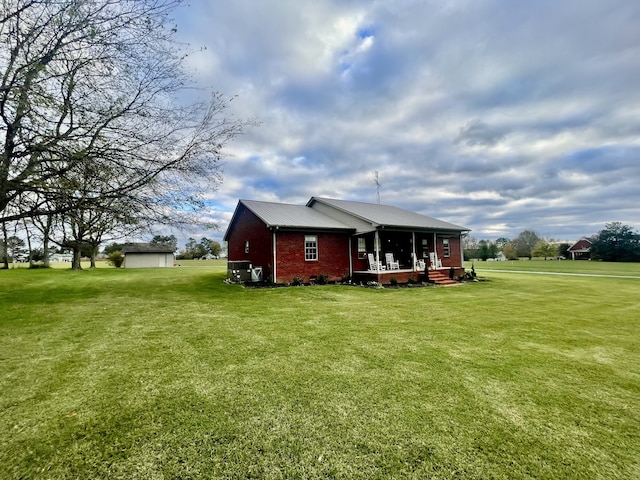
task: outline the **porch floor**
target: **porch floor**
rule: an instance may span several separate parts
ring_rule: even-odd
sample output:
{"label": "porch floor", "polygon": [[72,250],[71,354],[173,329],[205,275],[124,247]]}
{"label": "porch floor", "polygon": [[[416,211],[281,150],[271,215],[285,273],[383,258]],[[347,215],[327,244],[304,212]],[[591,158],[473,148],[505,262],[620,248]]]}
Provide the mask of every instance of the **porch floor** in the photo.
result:
{"label": "porch floor", "polygon": [[[416,282],[423,282],[427,280],[424,270],[402,269],[384,270],[377,271],[373,270],[357,271],[352,272],[355,281],[364,283],[374,281],[383,284],[390,284],[392,279],[400,283],[409,283],[411,278]],[[449,275],[450,267],[430,270],[428,280],[440,285],[457,284],[456,280],[450,280]],[[464,274],[464,269],[460,267],[456,268],[456,276],[460,274],[460,269]]]}

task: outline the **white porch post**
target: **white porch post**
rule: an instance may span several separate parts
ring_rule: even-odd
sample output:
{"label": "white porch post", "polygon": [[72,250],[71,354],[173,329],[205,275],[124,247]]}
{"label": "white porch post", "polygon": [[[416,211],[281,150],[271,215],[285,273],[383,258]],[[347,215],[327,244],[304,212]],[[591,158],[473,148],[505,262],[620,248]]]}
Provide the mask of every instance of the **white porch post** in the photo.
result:
{"label": "white porch post", "polygon": [[460,247],[461,263],[461,267],[464,267],[464,250],[463,245],[462,234],[460,234],[459,237]]}
{"label": "white porch post", "polygon": [[433,269],[437,269],[438,263],[437,243],[437,239],[435,231],[433,234],[434,258],[434,262]]}
{"label": "white porch post", "polygon": [[379,255],[379,251],[380,247],[379,242],[379,234],[378,230],[375,231],[374,244],[375,253],[376,265],[376,273],[379,273],[380,262]]}
{"label": "white porch post", "polygon": [[417,265],[417,261],[416,242],[416,238],[414,230],[412,233],[412,270],[416,272]]}

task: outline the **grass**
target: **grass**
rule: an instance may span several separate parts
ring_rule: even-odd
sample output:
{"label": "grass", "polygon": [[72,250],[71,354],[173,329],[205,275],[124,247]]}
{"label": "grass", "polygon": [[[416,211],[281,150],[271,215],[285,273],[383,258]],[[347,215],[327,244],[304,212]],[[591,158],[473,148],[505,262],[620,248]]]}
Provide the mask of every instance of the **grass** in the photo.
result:
{"label": "grass", "polygon": [[533,272],[544,272],[607,275],[628,276],[640,276],[640,263],[624,263],[622,262],[614,263],[595,261],[545,260],[525,260],[512,261],[484,262],[480,261],[472,262],[465,262],[465,267],[470,270],[472,263],[477,271],[492,271],[499,270]]}
{"label": "grass", "polygon": [[[176,260],[174,262],[177,266],[200,267],[215,267],[221,269],[226,270],[226,260]],[[61,269],[68,270],[72,267],[70,262],[50,262],[50,268],[55,269]],[[9,269],[29,269],[30,266],[28,262],[9,263]],[[115,268],[105,259],[98,259],[96,262],[96,268]],[[90,269],[90,260],[83,260],[81,263],[83,269]],[[42,266],[42,262],[36,262],[36,266]]]}
{"label": "grass", "polygon": [[4,478],[477,478],[582,478],[623,479],[640,477],[640,325],[640,279],[543,276],[491,272],[476,264],[479,274],[490,281],[453,288],[373,289],[332,286],[252,290],[224,284],[222,266],[143,270],[100,269],[85,271],[18,269],[0,272],[0,470]]}

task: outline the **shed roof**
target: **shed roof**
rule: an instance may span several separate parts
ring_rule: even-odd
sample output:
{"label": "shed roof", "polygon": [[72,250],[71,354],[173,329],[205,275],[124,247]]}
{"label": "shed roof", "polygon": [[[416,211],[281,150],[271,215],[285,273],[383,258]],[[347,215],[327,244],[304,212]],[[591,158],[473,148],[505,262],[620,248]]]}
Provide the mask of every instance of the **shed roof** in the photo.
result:
{"label": "shed roof", "polygon": [[318,197],[312,197],[306,205],[312,207],[315,202],[325,204],[349,214],[353,215],[373,224],[380,226],[402,228],[418,228],[453,231],[469,231],[470,229],[428,216],[393,206],[350,201],[340,200]]}
{"label": "shed roof", "polygon": [[174,247],[170,245],[153,243],[127,243],[123,245],[122,251],[124,254],[131,253],[174,253]]}

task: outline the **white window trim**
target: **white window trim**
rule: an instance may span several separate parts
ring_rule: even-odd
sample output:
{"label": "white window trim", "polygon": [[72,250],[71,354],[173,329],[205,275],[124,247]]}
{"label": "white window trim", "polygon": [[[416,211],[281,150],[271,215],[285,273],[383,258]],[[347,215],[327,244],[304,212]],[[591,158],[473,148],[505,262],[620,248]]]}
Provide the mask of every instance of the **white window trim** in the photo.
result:
{"label": "white window trim", "polygon": [[358,237],[358,257],[359,259],[363,259],[367,258],[366,239],[363,237]]}
{"label": "white window trim", "polygon": [[445,258],[450,257],[451,253],[450,239],[446,238],[444,239],[443,240],[443,255]]}
{"label": "white window trim", "polygon": [[[318,253],[318,235],[305,235],[304,244],[304,251],[305,261],[318,261],[319,254]],[[308,253],[314,253],[313,258],[309,257]],[[313,246],[308,246],[308,242],[313,243]]]}

